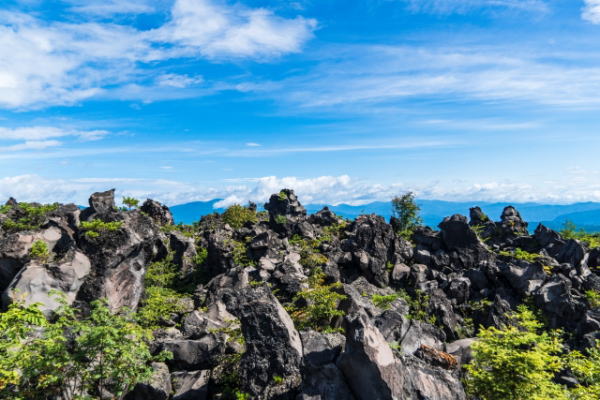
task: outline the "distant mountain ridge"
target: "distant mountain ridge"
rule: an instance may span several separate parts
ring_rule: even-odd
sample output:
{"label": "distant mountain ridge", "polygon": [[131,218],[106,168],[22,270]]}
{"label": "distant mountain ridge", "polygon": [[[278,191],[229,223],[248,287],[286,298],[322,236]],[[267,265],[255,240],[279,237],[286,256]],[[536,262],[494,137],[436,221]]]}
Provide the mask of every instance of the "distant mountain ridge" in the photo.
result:
{"label": "distant mountain ridge", "polygon": [[[579,227],[588,231],[600,231],[600,203],[594,202],[586,202],[563,205],[558,205],[535,203],[481,202],[477,201],[463,202],[454,202],[439,200],[417,200],[417,204],[421,207],[421,216],[425,224],[435,228],[446,216],[457,214],[469,215],[469,208],[479,206],[493,220],[498,220],[503,208],[509,205],[516,207],[525,221],[529,222],[529,229],[534,230],[538,223],[542,223],[548,227],[557,230],[562,228],[565,221],[572,221]],[[314,213],[326,206],[339,215],[348,218],[353,219],[362,214],[375,214],[380,215],[387,219],[391,216],[392,211],[390,202],[374,202],[357,206],[341,204],[335,206],[324,204],[305,204],[308,213]],[[192,202],[170,207],[176,222],[190,224],[198,220],[203,216],[215,212],[223,212],[225,208],[214,208],[215,204],[222,199],[214,199],[207,201]]]}

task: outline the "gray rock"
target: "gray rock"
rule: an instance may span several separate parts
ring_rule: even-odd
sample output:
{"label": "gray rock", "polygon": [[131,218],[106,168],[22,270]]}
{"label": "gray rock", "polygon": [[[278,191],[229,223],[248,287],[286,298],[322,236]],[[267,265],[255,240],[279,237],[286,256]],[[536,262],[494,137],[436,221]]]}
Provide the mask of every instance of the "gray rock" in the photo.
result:
{"label": "gray rock", "polygon": [[405,376],[401,373],[400,364],[383,336],[375,326],[371,324],[366,316],[358,314],[348,319],[346,330],[346,346],[344,351],[338,359],[337,365],[344,375],[349,386],[356,400],[384,400],[404,398]]}
{"label": "gray rock", "polygon": [[148,383],[138,383],[131,392],[125,396],[125,400],[168,400],[172,391],[171,378],[167,365],[163,363],[153,363],[152,366],[154,370],[152,377]]}
{"label": "gray rock", "polygon": [[173,400],[204,400],[208,399],[208,385],[211,373],[209,370],[201,370],[199,371],[177,371],[172,374],[173,388],[174,393]]}

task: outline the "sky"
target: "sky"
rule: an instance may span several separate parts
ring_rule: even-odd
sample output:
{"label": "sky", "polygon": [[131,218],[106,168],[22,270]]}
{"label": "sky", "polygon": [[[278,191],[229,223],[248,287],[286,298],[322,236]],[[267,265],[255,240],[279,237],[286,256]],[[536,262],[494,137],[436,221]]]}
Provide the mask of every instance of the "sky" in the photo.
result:
{"label": "sky", "polygon": [[422,199],[565,203],[600,200],[600,0],[145,0],[3,0],[0,6],[0,201],[11,196],[23,201],[85,203],[90,192],[116,188],[118,196],[151,197],[170,205],[220,198],[220,206],[262,200],[285,186],[295,189],[303,203],[361,204],[413,190]]}

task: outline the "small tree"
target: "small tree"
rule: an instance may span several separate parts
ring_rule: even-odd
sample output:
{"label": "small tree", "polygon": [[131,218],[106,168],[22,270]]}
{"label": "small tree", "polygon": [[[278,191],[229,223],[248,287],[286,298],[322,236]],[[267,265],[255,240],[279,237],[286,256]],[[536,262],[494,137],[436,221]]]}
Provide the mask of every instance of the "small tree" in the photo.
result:
{"label": "small tree", "polygon": [[406,238],[410,237],[415,227],[421,224],[422,220],[419,216],[420,207],[416,203],[414,194],[412,192],[408,192],[400,196],[394,197],[392,200],[392,206],[394,227],[398,234]]}
{"label": "small tree", "polygon": [[129,208],[129,210],[130,210],[137,207],[140,201],[132,197],[124,197],[122,201],[123,204]]}
{"label": "small tree", "polygon": [[23,399],[46,399],[50,398],[73,399],[101,398],[100,393],[108,391],[117,399],[121,399],[136,383],[149,379],[152,372],[150,361],[165,358],[163,353],[158,358],[151,355],[148,345],[152,333],[136,325],[130,315],[110,312],[105,300],[93,301],[90,316],[81,319],[77,317],[77,310],[67,305],[64,296],[58,296],[60,306],[51,322],[46,319],[36,304],[27,306],[22,303],[13,303],[5,313],[0,314],[0,398]]}
{"label": "small tree", "polygon": [[563,349],[558,330],[542,331],[543,326],[525,306],[519,306],[518,311],[510,316],[510,323],[500,328],[491,327],[482,329],[478,335],[479,341],[473,344],[473,362],[466,366],[467,373],[466,380],[467,389],[470,394],[482,400],[518,400],[567,399],[566,388],[552,381],[556,374],[565,366],[560,355]]}
{"label": "small tree", "polygon": [[256,208],[246,207],[236,204],[234,204],[225,211],[222,216],[224,222],[228,224],[235,229],[239,229],[244,226],[247,222],[256,223],[257,219]]}

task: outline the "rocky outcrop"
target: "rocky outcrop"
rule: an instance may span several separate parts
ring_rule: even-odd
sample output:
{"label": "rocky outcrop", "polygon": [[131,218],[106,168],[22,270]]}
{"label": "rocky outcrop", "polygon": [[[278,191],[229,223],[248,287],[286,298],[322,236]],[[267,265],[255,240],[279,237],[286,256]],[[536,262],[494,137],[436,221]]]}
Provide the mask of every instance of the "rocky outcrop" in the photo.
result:
{"label": "rocky outcrop", "polygon": [[[216,214],[205,216],[195,227],[177,228],[167,207],[149,199],[137,210],[116,209],[113,190],[93,194],[85,210],[72,205],[55,205],[26,227],[13,223],[27,214],[24,207],[12,199],[0,219],[0,250],[0,285],[4,308],[12,301],[40,302],[48,315],[58,305],[50,293],[55,290],[85,311],[88,303],[105,296],[112,308],[137,307],[144,292],[149,265],[168,265],[167,282],[181,295],[178,310],[163,315],[151,346],[153,352],[170,351],[173,357],[155,365],[152,379],[133,388],[126,399],[180,400],[248,398],[262,400],[467,399],[461,382],[462,366],[472,359],[471,347],[479,326],[499,326],[507,321],[507,314],[523,303],[536,306],[549,326],[567,331],[568,346],[582,350],[600,338],[600,312],[585,294],[600,289],[600,251],[540,225],[532,236],[517,210],[508,206],[495,223],[477,207],[470,209],[470,218],[453,214],[439,223],[439,230],[417,226],[408,242],[394,231],[393,226],[377,215],[364,215],[347,222],[327,208],[309,216],[292,190],[285,189],[271,196],[262,213],[236,230]],[[343,299],[334,304],[336,314],[307,320],[308,309],[334,292]],[[39,240],[49,248],[45,257],[31,255],[32,245]],[[112,229],[89,234],[89,224],[112,223]]]}

